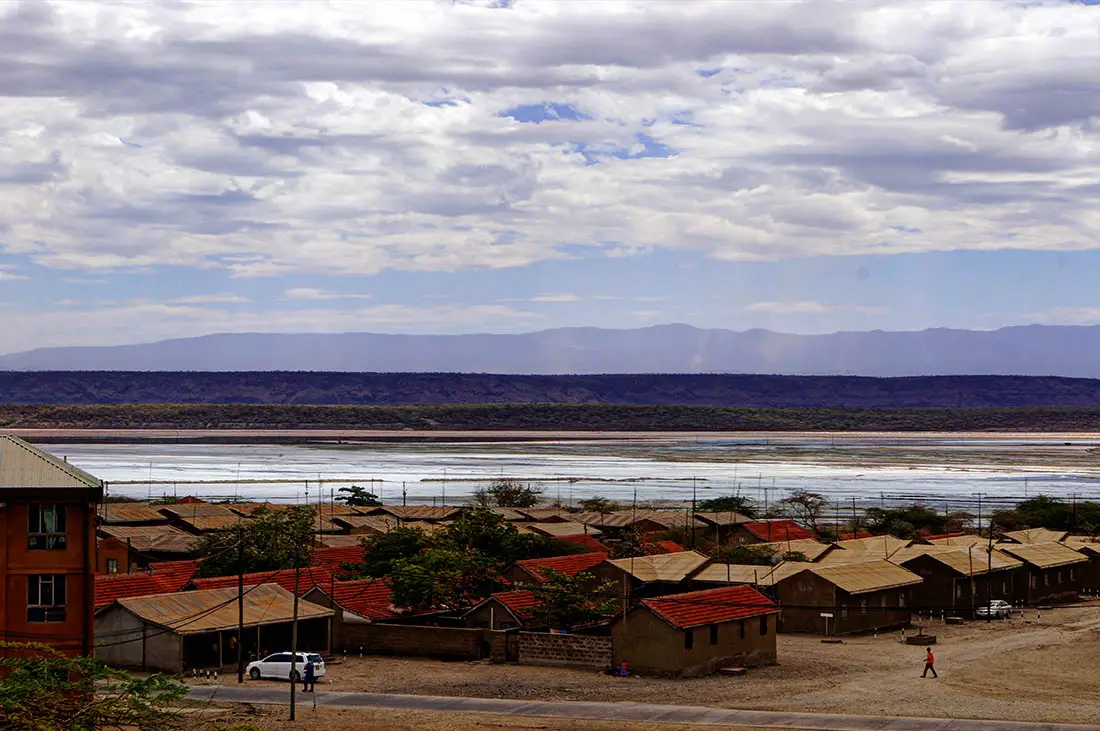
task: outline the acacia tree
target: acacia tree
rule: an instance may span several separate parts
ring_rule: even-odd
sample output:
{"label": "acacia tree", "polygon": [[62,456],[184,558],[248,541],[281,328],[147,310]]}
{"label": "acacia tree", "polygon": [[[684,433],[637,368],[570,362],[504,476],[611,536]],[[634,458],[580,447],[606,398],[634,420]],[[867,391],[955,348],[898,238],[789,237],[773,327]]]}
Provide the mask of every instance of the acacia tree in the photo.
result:
{"label": "acacia tree", "polygon": [[357,485],[352,486],[339,488],[338,492],[343,494],[336,497],[336,502],[341,502],[349,506],[366,507],[377,507],[383,504],[376,495],[365,488]]}
{"label": "acacia tree", "polygon": [[253,513],[253,518],[242,518],[236,526],[228,530],[205,534],[197,542],[195,550],[203,559],[196,574],[203,577],[232,575],[241,571],[247,573],[308,566],[313,553],[316,511],[307,505],[274,510],[262,508]]}
{"label": "acacia tree", "polygon": [[805,526],[815,533],[820,533],[820,524],[828,506],[828,500],[820,494],[802,490],[791,492],[789,497],[779,502],[780,509],[795,521]]}

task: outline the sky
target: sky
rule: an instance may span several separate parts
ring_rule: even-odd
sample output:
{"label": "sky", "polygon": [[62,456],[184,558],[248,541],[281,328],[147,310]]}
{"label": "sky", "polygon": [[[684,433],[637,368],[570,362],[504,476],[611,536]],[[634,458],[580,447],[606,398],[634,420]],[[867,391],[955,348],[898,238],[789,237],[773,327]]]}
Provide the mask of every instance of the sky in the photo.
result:
{"label": "sky", "polygon": [[321,3],[317,0],[104,3],[65,0],[0,3],[0,353],[50,346],[135,343],[219,332],[520,332],[566,326],[635,327],[681,321],[702,327],[793,332],[1100,323],[1100,7],[1082,2],[681,0]]}

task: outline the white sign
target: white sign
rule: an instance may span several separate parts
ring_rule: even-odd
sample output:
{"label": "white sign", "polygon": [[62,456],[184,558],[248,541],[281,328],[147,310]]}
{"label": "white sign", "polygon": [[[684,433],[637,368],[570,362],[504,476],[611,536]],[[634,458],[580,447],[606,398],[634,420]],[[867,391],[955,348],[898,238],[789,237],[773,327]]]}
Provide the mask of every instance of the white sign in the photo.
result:
{"label": "white sign", "polygon": [[820,616],[824,618],[833,618],[835,614],[831,613],[822,612],[821,614],[820,612]]}

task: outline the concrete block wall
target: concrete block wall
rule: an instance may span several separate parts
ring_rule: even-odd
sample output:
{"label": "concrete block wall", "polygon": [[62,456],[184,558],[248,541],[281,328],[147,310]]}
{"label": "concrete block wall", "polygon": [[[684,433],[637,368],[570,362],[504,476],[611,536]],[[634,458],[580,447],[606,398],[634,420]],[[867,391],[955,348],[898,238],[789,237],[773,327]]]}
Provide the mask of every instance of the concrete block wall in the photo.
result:
{"label": "concrete block wall", "polygon": [[349,654],[359,653],[361,647],[364,654],[378,654],[475,659],[489,656],[489,644],[486,639],[484,630],[474,629],[382,624],[344,624],[342,642]]}
{"label": "concrete block wall", "polygon": [[605,669],[613,663],[612,639],[607,637],[576,635],[520,632],[519,637],[519,663],[524,664]]}

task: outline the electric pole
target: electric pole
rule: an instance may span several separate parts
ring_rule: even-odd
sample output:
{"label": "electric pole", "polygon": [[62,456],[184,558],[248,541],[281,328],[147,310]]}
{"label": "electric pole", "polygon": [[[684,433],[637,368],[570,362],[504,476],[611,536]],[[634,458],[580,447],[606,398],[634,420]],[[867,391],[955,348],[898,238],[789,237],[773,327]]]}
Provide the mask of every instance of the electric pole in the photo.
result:
{"label": "electric pole", "polygon": [[238,522],[238,602],[237,655],[237,666],[238,684],[244,684],[244,670],[245,666],[243,650],[244,624],[244,531]]}

